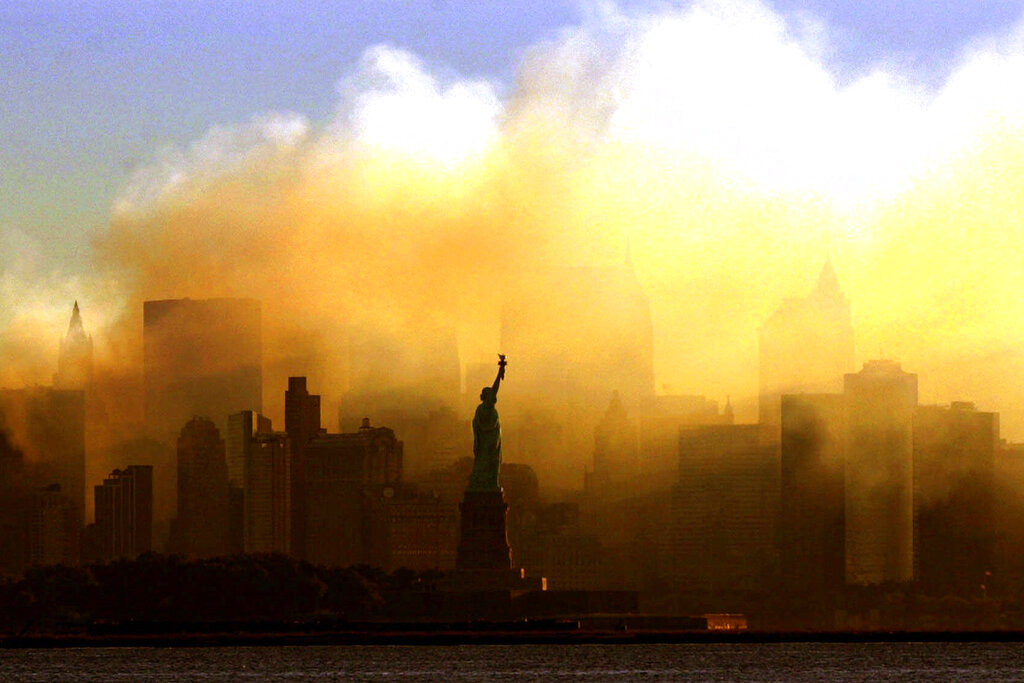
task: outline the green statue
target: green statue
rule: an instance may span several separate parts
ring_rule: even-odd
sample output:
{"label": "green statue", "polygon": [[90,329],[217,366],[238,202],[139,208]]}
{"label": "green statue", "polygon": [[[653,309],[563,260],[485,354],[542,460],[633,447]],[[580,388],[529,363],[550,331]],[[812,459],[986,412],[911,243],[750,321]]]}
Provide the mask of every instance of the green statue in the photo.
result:
{"label": "green statue", "polygon": [[492,386],[483,388],[480,395],[481,403],[477,408],[472,422],[474,438],[474,464],[467,490],[478,491],[500,491],[499,478],[501,459],[501,431],[498,413],[495,407],[500,382],[504,377],[506,364],[505,355],[499,354],[498,373]]}

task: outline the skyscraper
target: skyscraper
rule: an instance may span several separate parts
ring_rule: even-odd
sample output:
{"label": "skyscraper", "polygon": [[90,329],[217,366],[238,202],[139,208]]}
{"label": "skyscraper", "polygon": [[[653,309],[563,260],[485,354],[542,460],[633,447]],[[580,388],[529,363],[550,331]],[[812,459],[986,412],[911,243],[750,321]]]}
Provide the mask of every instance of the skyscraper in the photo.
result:
{"label": "skyscraper", "polygon": [[233,541],[233,547],[245,552],[290,552],[291,525],[290,452],[288,434],[272,432],[272,424],[269,419],[252,411],[243,411],[229,416],[227,438],[227,466],[233,501],[237,501],[238,509],[231,511],[237,517],[230,526],[237,531],[239,538]]}
{"label": "skyscraper", "polygon": [[839,592],[845,584],[845,530],[844,473],[847,430],[845,397],[841,394],[803,394],[781,396],[781,472],[779,550],[782,585],[795,596],[801,596],[814,605],[824,605],[826,598]]}
{"label": "skyscraper", "polygon": [[845,471],[846,582],[854,584],[878,584],[886,582],[905,582],[913,580],[914,551],[913,478],[913,417],[918,395],[917,376],[903,371],[898,363],[886,359],[866,362],[861,372],[845,375],[845,391],[847,407],[847,443]]}
{"label": "skyscraper", "polygon": [[615,392],[603,419],[595,429],[594,444],[593,469],[585,474],[584,487],[586,494],[594,499],[604,501],[612,499],[628,497],[634,490],[638,473],[638,442],[636,426],[629,418],[620,400],[617,392]]}
{"label": "skyscraper", "polygon": [[307,482],[306,557],[311,563],[333,566],[347,566],[367,561],[369,541],[366,530],[369,519],[367,505],[375,488],[400,483],[402,471],[402,444],[391,429],[371,426],[366,419],[357,433],[320,435],[309,442],[305,449]]}
{"label": "skyscraper", "polygon": [[134,465],[121,469],[115,469],[103,483],[94,487],[96,521],[91,534],[96,546],[94,550],[100,560],[108,560],[122,557],[132,559],[152,549],[152,467],[147,465]]}
{"label": "skyscraper", "polygon": [[830,260],[826,260],[814,289],[806,298],[789,298],[764,322],[759,335],[759,421],[771,441],[778,441],[780,434],[781,416],[780,399],[781,394],[816,393],[837,393],[842,391],[844,374],[854,369],[854,340],[849,301],[842,292]]}
{"label": "skyscraper", "polygon": [[292,554],[301,559],[307,559],[306,544],[306,520],[307,516],[306,495],[306,448],[311,439],[319,434],[321,429],[321,396],[308,393],[306,377],[289,377],[287,390],[285,394],[285,430],[288,435],[290,451],[290,529]]}
{"label": "skyscraper", "polygon": [[242,553],[245,549],[245,489],[247,485],[252,443],[257,433],[270,432],[272,428],[270,419],[254,411],[246,410],[228,416],[227,427],[224,433],[229,486],[229,545],[231,553]]}
{"label": "skyscraper", "polygon": [[223,298],[204,300],[181,299],[144,302],[143,330],[144,354],[144,407],[147,436],[165,445],[164,454],[153,463],[157,496],[155,513],[158,519],[166,519],[173,515],[175,482],[173,447],[181,426],[195,415],[207,415],[221,432],[226,430],[227,415],[243,410],[261,411],[262,407],[262,379],[261,322],[260,303],[252,299]]}
{"label": "skyscraper", "polygon": [[957,595],[967,598],[978,597],[987,572],[995,570],[995,456],[999,440],[999,414],[979,411],[970,402],[955,402],[948,406],[920,406],[914,413],[914,435],[915,557],[915,577],[922,590],[934,595]]}
{"label": "skyscraper", "polygon": [[92,382],[93,360],[93,345],[92,338],[85,333],[77,300],[75,301],[67,332],[61,342],[58,360],[58,369],[54,377],[54,385],[55,389],[76,390],[86,390]]}
{"label": "skyscraper", "polygon": [[28,514],[28,559],[30,565],[47,565],[62,564],[74,566],[79,563],[81,520],[78,515],[77,507],[69,497],[63,494],[59,484],[53,484],[36,491],[31,496]]}
{"label": "skyscraper", "polygon": [[290,459],[289,440],[287,434],[279,432],[257,433],[250,445],[247,472],[247,479],[244,491],[244,551],[248,553],[266,553],[270,552],[289,553],[291,549]]}
{"label": "skyscraper", "polygon": [[774,457],[774,450],[761,444],[758,425],[720,425],[681,429],[679,440],[679,479],[673,490],[671,542],[678,585],[685,590],[717,592],[760,589],[767,573],[774,564],[773,523],[777,506],[777,462]]}
{"label": "skyscraper", "polygon": [[173,541],[174,549],[189,557],[200,558],[222,555],[228,553],[229,495],[225,445],[215,424],[207,418],[193,417],[181,430],[177,445],[178,467],[178,512]]}

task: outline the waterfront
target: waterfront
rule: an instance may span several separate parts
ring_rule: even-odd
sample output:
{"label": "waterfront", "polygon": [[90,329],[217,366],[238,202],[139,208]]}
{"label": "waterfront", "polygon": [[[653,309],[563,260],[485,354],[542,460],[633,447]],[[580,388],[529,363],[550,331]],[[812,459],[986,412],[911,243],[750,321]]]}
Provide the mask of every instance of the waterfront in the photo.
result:
{"label": "waterfront", "polygon": [[169,681],[300,680],[491,680],[512,681],[581,680],[818,681],[859,681],[1024,680],[1024,643],[796,643],[746,644],[556,645],[490,645],[435,647],[365,646],[142,648],[133,647],[0,650],[0,680],[14,681],[149,680]]}

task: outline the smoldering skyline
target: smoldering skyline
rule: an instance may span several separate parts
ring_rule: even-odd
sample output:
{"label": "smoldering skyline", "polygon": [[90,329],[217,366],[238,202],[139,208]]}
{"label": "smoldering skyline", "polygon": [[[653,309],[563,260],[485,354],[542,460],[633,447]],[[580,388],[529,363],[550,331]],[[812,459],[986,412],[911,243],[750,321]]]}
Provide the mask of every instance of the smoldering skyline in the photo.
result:
{"label": "smoldering skyline", "polygon": [[852,306],[858,361],[885,355],[921,377],[921,402],[973,401],[1000,414],[1004,437],[1024,439],[1024,391],[1014,379],[1024,368],[1024,317],[1014,294],[1020,288],[1018,223],[1024,102],[1024,23],[967,43],[944,78],[920,81],[884,62],[851,77],[828,59],[836,40],[827,27],[747,0],[708,1],[652,12],[624,12],[608,4],[527,49],[516,59],[512,86],[456,73],[395,44],[372,46],[340,76],[333,115],[322,121],[290,110],[255,112],[250,119],[217,124],[188,146],[156,148],[119,191],[109,223],[93,235],[89,268],[71,277],[45,266],[44,246],[5,230],[8,251],[20,254],[3,272],[2,386],[49,382],[72,299],[78,298],[96,346],[98,375],[133,374],[141,364],[141,302],[146,299],[245,296],[263,301],[265,402],[270,416],[279,418],[284,375],[307,374],[316,390],[332,400],[346,388],[345,338],[353,325],[412,340],[422,327],[455,326],[463,365],[491,359],[497,349],[502,300],[529,272],[554,265],[622,264],[627,250],[653,310],[656,389],[662,392],[748,397],[757,395],[757,328],[785,297],[806,295],[828,253]]}

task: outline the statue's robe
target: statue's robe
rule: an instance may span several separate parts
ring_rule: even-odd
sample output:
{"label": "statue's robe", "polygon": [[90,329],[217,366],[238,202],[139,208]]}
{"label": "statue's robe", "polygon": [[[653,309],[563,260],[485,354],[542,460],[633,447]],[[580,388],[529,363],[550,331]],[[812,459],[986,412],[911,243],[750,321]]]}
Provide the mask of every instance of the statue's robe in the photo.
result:
{"label": "statue's robe", "polygon": [[477,491],[500,491],[499,476],[501,460],[501,431],[499,418],[494,401],[484,400],[477,408],[472,422],[474,438],[474,465],[468,488]]}

